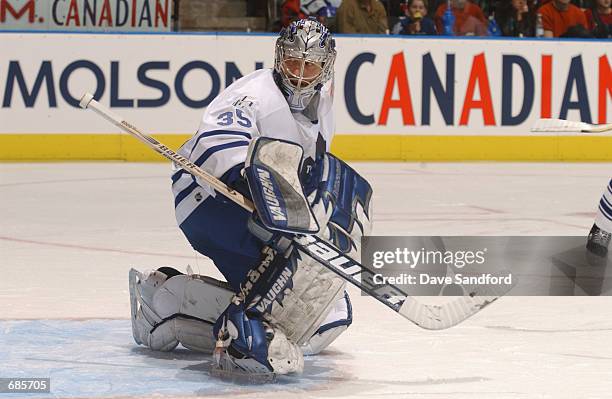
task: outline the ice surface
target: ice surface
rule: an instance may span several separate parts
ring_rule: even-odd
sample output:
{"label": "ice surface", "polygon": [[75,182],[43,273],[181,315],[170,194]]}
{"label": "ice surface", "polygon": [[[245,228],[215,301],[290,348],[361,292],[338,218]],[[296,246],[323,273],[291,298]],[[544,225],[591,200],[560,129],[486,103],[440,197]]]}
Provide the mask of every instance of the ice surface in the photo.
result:
{"label": "ice surface", "polygon": [[[210,380],[206,372],[207,356],[186,353],[154,354],[133,344],[130,332],[127,275],[130,267],[144,269],[169,265],[184,270],[189,263],[196,272],[221,277],[206,259],[195,254],[174,224],[169,165],[122,163],[21,163],[0,165],[0,377],[25,376],[52,377],[53,397],[150,397],[153,393],[171,397],[204,396],[208,397],[403,398],[612,398],[612,299],[608,297],[521,298],[507,296],[459,326],[439,333],[422,330],[352,289],[355,317],[352,327],[322,355],[308,361],[302,378],[286,379],[272,387],[239,387]],[[586,235],[592,223],[599,198],[612,173],[612,164],[545,163],[521,164],[489,163],[438,164],[392,163],[361,163],[354,166],[372,182],[375,192],[375,235]]]}

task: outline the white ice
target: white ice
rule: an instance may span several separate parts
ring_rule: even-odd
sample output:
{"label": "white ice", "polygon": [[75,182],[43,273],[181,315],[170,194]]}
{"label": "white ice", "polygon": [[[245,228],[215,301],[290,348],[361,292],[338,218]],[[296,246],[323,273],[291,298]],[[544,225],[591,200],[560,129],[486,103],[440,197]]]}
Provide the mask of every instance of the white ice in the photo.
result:
{"label": "white ice", "polygon": [[[269,392],[239,388],[223,392],[222,397],[389,398],[612,398],[612,299],[608,297],[506,297],[455,328],[433,333],[416,327],[378,303],[351,290],[355,314],[353,326],[321,358],[331,371],[315,385],[279,386]],[[129,319],[127,274],[130,267],[145,269],[168,265],[184,270],[189,263],[196,272],[221,277],[206,258],[196,255],[175,225],[168,164],[161,164],[109,163],[0,163],[0,321],[10,319]],[[592,224],[599,198],[611,175],[612,164],[544,163],[359,163],[353,165],[372,182],[375,192],[375,235],[585,235]]]}

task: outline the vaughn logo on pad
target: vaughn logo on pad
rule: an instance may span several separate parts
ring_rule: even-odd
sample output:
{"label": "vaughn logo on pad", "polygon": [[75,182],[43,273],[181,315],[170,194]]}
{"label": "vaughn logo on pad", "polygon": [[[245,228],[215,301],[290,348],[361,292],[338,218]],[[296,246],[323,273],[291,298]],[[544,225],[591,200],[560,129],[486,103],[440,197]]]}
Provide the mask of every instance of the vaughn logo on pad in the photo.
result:
{"label": "vaughn logo on pad", "polygon": [[257,174],[262,188],[263,196],[270,216],[276,221],[286,221],[287,219],[284,209],[284,203],[280,195],[280,190],[275,187],[274,178],[267,170],[256,167]]}

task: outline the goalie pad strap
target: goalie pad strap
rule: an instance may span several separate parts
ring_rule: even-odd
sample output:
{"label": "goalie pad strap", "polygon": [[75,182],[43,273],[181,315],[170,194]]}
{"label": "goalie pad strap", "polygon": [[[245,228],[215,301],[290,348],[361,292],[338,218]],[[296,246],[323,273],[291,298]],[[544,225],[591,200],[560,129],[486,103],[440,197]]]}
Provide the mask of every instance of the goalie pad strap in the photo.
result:
{"label": "goalie pad strap", "polygon": [[173,320],[177,318],[178,318],[195,321],[200,322],[206,324],[213,325],[214,323],[208,320],[207,320],[186,314],[178,313],[177,313],[163,319],[158,323],[154,325],[150,331],[151,334],[153,334],[157,328],[161,326],[165,323]]}

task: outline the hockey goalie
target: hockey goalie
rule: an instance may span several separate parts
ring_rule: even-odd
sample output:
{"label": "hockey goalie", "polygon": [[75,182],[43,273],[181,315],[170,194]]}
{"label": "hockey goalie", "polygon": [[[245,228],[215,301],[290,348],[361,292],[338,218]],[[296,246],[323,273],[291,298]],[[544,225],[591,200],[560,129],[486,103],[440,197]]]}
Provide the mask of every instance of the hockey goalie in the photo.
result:
{"label": "hockey goalie", "polygon": [[255,71],[231,84],[207,108],[196,134],[180,148],[180,154],[252,201],[257,211],[250,213],[220,195],[205,182],[176,166],[171,181],[178,225],[194,249],[212,260],[227,281],[221,282],[207,276],[184,274],[170,267],[148,272],[131,271],[130,278],[133,335],[137,343],[162,351],[172,351],[179,343],[189,349],[212,353],[216,371],[257,376],[270,376],[303,372],[303,355],[318,354],[351,325],[352,311],[344,280],[291,244],[294,234],[315,234],[342,251],[359,260],[360,238],[370,232],[372,215],[372,189],[366,180],[344,162],[329,153],[334,127],[333,102],[333,70],[336,53],[334,41],[326,27],[315,20],[296,21],[281,32],[276,42],[274,68]]}

